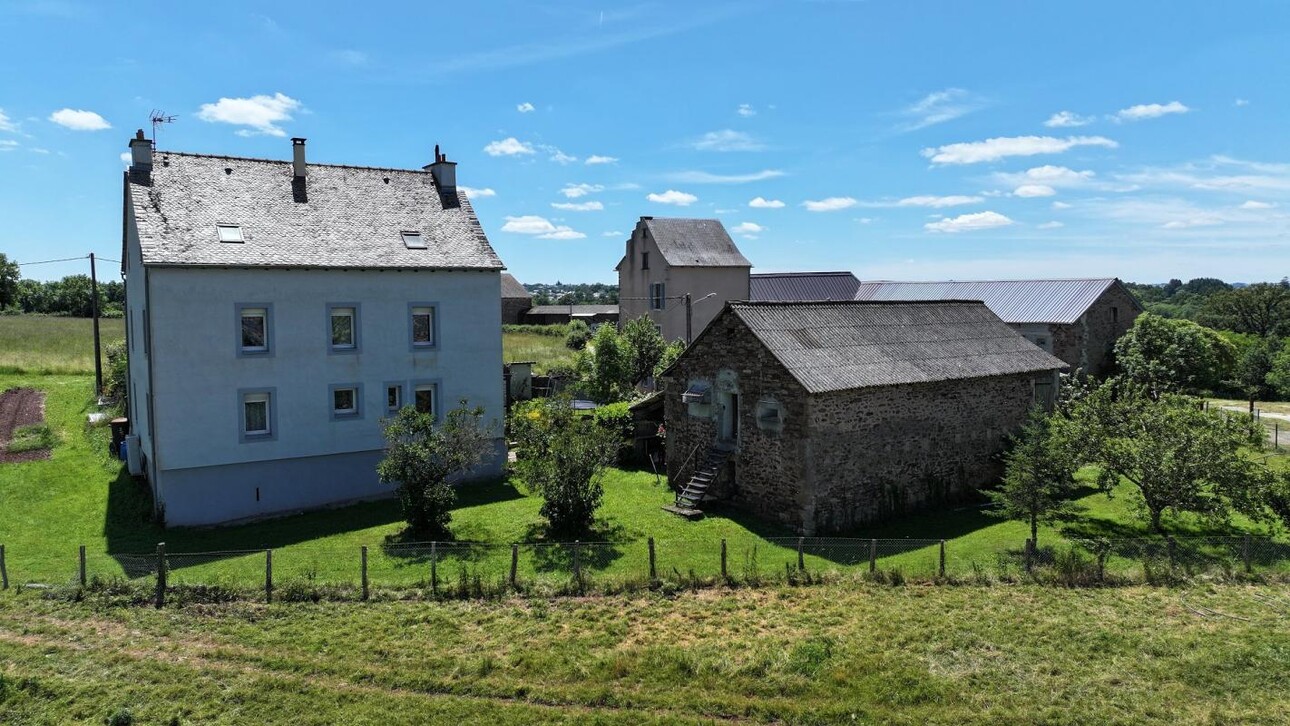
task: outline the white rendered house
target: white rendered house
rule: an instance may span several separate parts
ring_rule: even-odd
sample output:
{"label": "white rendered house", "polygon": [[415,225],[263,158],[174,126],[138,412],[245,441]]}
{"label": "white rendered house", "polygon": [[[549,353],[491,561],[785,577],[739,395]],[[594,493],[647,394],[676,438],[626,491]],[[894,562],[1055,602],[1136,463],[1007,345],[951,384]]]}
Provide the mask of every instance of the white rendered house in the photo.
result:
{"label": "white rendered house", "polygon": [[437,153],[435,163],[418,170],[306,164],[304,139],[294,139],[292,162],[155,151],[141,132],[130,143],[132,162],[125,179],[123,271],[126,279],[132,467],[149,480],[157,507],[169,525],[213,524],[393,494],[374,472],[383,448],[380,420],[408,404],[441,416],[461,399],[482,407],[497,435],[496,454],[474,477],[498,474],[504,460],[500,285],[501,264],[455,178],[455,164]]}

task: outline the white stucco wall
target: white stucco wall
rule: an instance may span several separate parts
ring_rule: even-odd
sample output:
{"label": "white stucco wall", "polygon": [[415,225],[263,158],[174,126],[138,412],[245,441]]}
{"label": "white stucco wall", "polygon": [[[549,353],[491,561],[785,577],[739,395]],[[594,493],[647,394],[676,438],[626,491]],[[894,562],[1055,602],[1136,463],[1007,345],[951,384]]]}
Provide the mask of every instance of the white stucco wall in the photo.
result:
{"label": "white stucco wall", "polygon": [[[153,340],[153,376],[158,468],[168,470],[377,450],[383,446],[379,422],[384,413],[384,383],[438,380],[441,412],[463,397],[485,408],[485,417],[500,435],[503,407],[500,319],[500,280],[498,272],[154,268],[150,269]],[[272,441],[241,442],[239,388],[275,388],[276,433]],[[271,356],[239,357],[237,303],[271,303]],[[359,303],[360,351],[352,354],[329,354],[328,303]],[[434,350],[412,352],[409,337],[409,302],[438,303],[438,347]],[[362,384],[361,419],[332,420],[329,385],[353,383]],[[405,386],[405,402],[412,400]]]}
{"label": "white stucco wall", "polygon": [[127,238],[124,251],[126,272],[125,286],[126,300],[125,310],[128,358],[128,376],[129,409],[126,414],[131,422],[131,432],[141,437],[140,449],[146,455],[149,472],[152,466],[151,455],[153,443],[148,405],[151,389],[149,375],[149,362],[146,352],[147,298],[146,287],[147,281],[141,262],[139,242],[134,223],[133,206],[125,205]]}

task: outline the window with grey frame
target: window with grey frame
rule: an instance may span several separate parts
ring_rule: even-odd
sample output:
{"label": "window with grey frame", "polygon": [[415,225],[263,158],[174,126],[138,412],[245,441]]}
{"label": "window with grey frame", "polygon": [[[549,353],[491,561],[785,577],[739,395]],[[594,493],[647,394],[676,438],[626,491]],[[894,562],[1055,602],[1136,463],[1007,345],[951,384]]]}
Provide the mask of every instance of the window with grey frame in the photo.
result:
{"label": "window with grey frame", "polygon": [[243,436],[248,437],[267,437],[273,435],[271,414],[272,396],[269,392],[245,393],[242,398],[243,418]]}
{"label": "window with grey frame", "polygon": [[412,346],[417,347],[432,348],[437,344],[436,335],[436,307],[429,305],[413,305],[411,309],[411,330]]}
{"label": "window with grey frame", "polygon": [[240,348],[243,353],[266,353],[269,349],[269,318],[268,309],[264,307],[248,307],[240,308]]}
{"label": "window with grey frame", "polygon": [[653,310],[665,310],[665,284],[660,282],[650,284],[650,308]]}
{"label": "window with grey frame", "polygon": [[416,384],[413,389],[413,403],[414,407],[418,412],[436,416],[437,394],[438,384]]}
{"label": "window with grey frame", "polygon": [[352,351],[358,348],[358,333],[357,329],[358,321],[357,308],[353,306],[330,306],[329,311],[330,333],[330,346],[333,351]]}

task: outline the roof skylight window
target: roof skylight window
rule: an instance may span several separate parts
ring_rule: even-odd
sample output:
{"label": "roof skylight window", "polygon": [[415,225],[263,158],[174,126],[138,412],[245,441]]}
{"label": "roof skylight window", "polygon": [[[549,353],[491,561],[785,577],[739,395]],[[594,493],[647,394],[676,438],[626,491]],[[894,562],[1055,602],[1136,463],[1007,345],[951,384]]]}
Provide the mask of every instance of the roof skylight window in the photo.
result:
{"label": "roof skylight window", "polygon": [[217,226],[218,238],[221,243],[243,243],[244,241],[242,230],[239,225],[219,224]]}
{"label": "roof skylight window", "polygon": [[427,245],[421,233],[414,231],[403,231],[401,234],[403,242],[408,249],[426,249]]}

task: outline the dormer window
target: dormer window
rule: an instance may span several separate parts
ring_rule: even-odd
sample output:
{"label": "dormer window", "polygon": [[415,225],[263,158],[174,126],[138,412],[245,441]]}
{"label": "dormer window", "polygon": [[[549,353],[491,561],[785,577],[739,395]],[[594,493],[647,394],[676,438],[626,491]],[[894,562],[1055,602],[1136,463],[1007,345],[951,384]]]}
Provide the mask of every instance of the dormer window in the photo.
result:
{"label": "dormer window", "polygon": [[427,249],[426,243],[421,233],[416,231],[403,231],[401,234],[403,242],[408,249]]}
{"label": "dormer window", "polygon": [[221,243],[243,243],[244,241],[242,229],[239,225],[223,224],[217,224],[217,230],[218,238]]}

